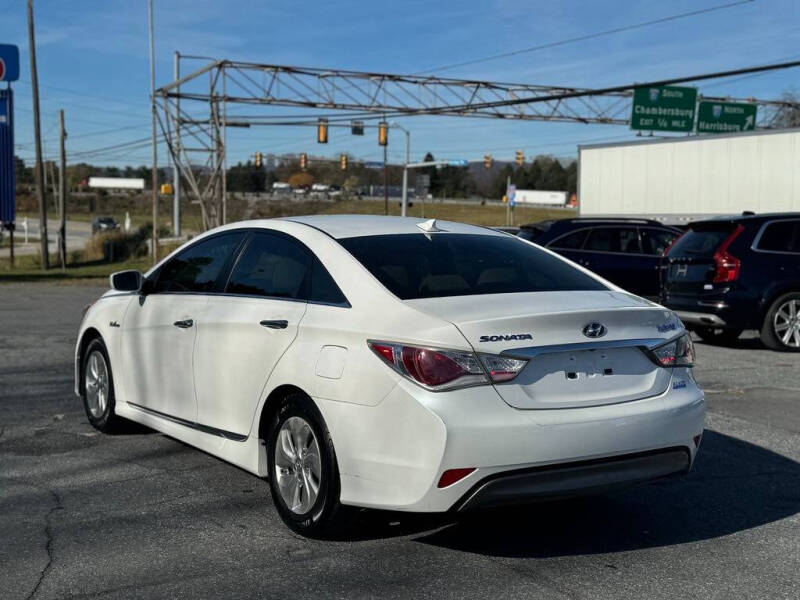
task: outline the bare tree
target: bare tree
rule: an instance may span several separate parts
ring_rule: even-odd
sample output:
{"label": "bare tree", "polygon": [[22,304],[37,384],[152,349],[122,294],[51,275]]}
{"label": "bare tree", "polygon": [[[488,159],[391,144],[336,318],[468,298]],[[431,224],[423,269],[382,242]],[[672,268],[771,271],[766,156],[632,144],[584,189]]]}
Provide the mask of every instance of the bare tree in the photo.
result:
{"label": "bare tree", "polygon": [[781,93],[781,101],[786,103],[779,107],[773,123],[773,128],[791,128],[800,127],[800,94],[796,89],[792,88]]}

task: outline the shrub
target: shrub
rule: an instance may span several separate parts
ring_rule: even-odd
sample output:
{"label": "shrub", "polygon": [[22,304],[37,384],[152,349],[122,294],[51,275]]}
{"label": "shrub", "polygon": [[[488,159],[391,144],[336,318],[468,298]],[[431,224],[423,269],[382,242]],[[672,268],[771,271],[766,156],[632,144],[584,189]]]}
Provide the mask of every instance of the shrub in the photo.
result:
{"label": "shrub", "polygon": [[146,255],[148,251],[147,244],[152,226],[147,224],[132,232],[117,231],[99,234],[94,236],[87,242],[84,253],[84,259],[88,261],[119,262]]}

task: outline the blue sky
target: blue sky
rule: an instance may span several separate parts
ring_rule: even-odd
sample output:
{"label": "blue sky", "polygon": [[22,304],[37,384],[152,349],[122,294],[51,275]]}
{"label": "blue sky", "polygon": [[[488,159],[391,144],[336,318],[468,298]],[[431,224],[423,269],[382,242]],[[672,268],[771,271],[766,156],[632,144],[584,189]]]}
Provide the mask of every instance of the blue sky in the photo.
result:
{"label": "blue sky", "polygon": [[[734,1],[730,0],[492,0],[445,2],[422,0],[357,2],[202,0],[155,0],[157,86],[171,81],[173,52],[267,63],[405,73],[421,72],[440,66],[589,34]],[[445,76],[551,85],[598,87],[727,69],[800,58],[800,0],[757,0],[749,3],[702,15],[502,59],[438,72]],[[57,152],[57,110],[66,109],[69,153],[96,149],[149,136],[149,74],[146,0],[35,0],[45,155],[51,157]],[[633,132],[618,126],[420,117],[399,120],[412,131],[412,158],[419,158],[428,150],[440,157],[475,159],[488,152],[498,157],[511,157],[518,147],[529,157],[541,153],[574,156],[579,143],[633,139]],[[334,156],[341,152],[376,161],[382,154],[373,133],[357,139],[344,130],[332,130],[328,146],[317,146],[313,128],[269,128],[229,131],[229,163],[245,160],[257,149],[265,153],[304,152]],[[27,45],[25,0],[0,0],[0,42],[20,45],[23,79],[15,85],[18,154],[27,160],[33,157],[31,104]],[[772,99],[791,87],[800,91],[800,68],[742,78],[698,84],[701,94]],[[150,161],[149,147],[104,154],[95,164],[146,164]],[[405,152],[399,135],[391,138],[389,160],[400,161]],[[262,114],[278,114],[281,109],[267,108]]]}

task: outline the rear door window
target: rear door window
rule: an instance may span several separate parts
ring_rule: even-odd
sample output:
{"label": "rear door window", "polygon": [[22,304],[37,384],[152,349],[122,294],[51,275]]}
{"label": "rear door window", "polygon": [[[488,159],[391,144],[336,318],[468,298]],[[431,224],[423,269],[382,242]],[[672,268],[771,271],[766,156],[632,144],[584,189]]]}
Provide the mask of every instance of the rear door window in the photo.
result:
{"label": "rear door window", "polygon": [[667,230],[655,228],[640,228],[641,241],[643,253],[650,255],[654,255],[658,256],[662,255],[679,234],[671,230]]}
{"label": "rear door window", "polygon": [[583,249],[599,252],[641,253],[637,228],[633,227],[599,227],[592,230],[585,244]]}
{"label": "rear door window", "polygon": [[233,269],[226,289],[227,293],[287,299],[307,299],[306,286],[307,275],[311,265],[311,256],[305,249],[285,237],[266,233],[255,233]]}
{"label": "rear door window", "polygon": [[549,246],[550,247],[558,249],[573,250],[578,250],[582,248],[589,231],[588,229],[583,229],[565,235],[552,242]]}
{"label": "rear door window", "polygon": [[796,220],[792,221],[787,220],[774,222],[767,224],[760,236],[756,248],[761,250],[777,252],[800,253],[800,221]]}

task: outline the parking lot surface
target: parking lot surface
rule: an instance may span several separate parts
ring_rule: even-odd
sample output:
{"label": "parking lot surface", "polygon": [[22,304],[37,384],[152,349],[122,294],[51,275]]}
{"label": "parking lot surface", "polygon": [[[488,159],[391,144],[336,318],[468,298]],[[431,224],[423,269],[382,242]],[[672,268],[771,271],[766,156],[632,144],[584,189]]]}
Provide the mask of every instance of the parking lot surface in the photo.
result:
{"label": "parking lot surface", "polygon": [[310,541],[289,533],[272,508],[266,482],[204,453],[148,429],[133,429],[125,435],[104,436],[91,428],[72,389],[72,352],[82,308],[103,292],[100,287],[14,284],[0,286],[0,598],[123,597],[150,598],[256,597],[387,598],[397,597],[574,598],[799,598],[800,587],[800,355],[770,352],[751,334],[728,348],[697,343],[698,364],[694,373],[707,392],[709,416],[699,458],[693,471],[685,478],[654,483],[603,496],[502,511],[461,519],[365,512],[349,540]]}

